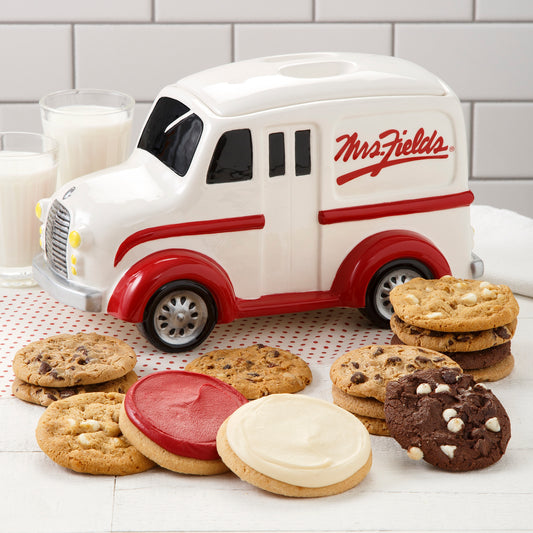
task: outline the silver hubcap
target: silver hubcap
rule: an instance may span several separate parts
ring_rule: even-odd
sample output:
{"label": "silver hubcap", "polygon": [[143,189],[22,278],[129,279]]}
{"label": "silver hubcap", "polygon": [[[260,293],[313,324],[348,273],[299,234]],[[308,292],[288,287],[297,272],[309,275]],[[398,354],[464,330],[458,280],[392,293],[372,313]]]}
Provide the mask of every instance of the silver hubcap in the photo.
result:
{"label": "silver hubcap", "polygon": [[154,323],[155,329],[160,339],[167,343],[175,346],[184,345],[196,339],[200,334],[207,323],[208,313],[207,307],[202,297],[192,291],[185,290],[171,292],[159,302],[154,314]]}
{"label": "silver hubcap", "polygon": [[393,311],[389,296],[392,289],[397,286],[401,285],[414,278],[421,276],[417,271],[407,268],[401,268],[390,272],[387,276],[382,279],[376,289],[376,308],[383,317],[390,318],[392,315]]}

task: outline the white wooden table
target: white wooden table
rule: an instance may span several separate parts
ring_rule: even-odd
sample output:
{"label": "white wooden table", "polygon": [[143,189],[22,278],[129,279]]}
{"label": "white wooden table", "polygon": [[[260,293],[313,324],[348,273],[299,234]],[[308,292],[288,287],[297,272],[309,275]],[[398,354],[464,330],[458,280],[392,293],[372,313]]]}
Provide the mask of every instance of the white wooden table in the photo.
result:
{"label": "white wooden table", "polygon": [[51,301],[43,292],[34,289],[25,291],[0,290],[0,522],[0,533],[37,533],[197,531],[465,531],[533,531],[533,519],[533,300],[519,297],[521,308],[517,333],[512,342],[517,365],[511,376],[490,386],[506,407],[512,423],[512,436],[506,455],[491,468],[467,473],[446,473],[421,462],[410,461],[394,440],[384,437],[372,437],[374,463],[370,473],[360,485],[340,495],[317,499],[299,500],[273,495],[246,484],[230,473],[211,477],[184,476],[157,468],[144,473],[123,477],[90,476],[74,473],[57,465],[41,452],[35,441],[34,430],[44,408],[22,402],[10,395],[11,360],[17,348],[32,340],[61,332],[98,330],[102,333],[115,335],[131,343],[139,356],[137,371],[141,375],[164,368],[182,368],[188,360],[213,348],[260,342],[293,350],[308,361],[315,379],[304,394],[331,400],[328,368],[334,359],[349,349],[371,343],[387,343],[391,332],[373,329],[357,311],[336,310],[243,320],[224,326],[218,326],[207,343],[194,353],[174,356],[157,352],[139,336],[135,327],[104,316],[79,312]]}

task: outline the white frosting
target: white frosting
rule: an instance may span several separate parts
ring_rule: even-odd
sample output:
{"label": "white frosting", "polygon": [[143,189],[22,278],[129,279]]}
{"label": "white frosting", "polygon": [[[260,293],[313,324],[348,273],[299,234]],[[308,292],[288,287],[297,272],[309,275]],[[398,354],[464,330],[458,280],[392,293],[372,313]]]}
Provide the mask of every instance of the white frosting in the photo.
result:
{"label": "white frosting", "polygon": [[249,402],[238,409],[230,416],[227,426],[227,440],[234,453],[245,463],[262,474],[289,484],[305,487],[324,487],[347,479],[364,466],[371,453],[370,437],[366,428],[354,415],[331,403],[303,395],[275,394]]}

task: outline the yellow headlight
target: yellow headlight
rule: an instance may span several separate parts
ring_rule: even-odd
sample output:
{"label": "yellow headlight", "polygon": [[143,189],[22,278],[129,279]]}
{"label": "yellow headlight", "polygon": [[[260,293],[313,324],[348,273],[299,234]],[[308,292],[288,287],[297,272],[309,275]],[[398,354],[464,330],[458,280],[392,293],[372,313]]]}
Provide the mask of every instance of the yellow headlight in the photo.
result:
{"label": "yellow headlight", "polygon": [[69,241],[70,245],[74,248],[78,248],[80,246],[81,242],[81,238],[80,234],[76,231],[71,231],[69,235]]}
{"label": "yellow headlight", "polygon": [[35,207],[35,213],[38,219],[40,220],[42,215],[42,208],[40,202],[38,202]]}

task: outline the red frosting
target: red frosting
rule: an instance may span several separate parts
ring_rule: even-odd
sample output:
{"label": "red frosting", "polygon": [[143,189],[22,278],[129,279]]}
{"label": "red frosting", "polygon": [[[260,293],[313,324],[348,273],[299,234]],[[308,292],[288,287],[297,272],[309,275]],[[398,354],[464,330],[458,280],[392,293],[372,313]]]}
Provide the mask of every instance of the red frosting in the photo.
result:
{"label": "red frosting", "polygon": [[246,398],[231,386],[214,377],[183,371],[161,371],[149,375],[136,382],[128,391],[124,402],[125,412],[132,423],[151,440],[171,453],[182,456],[204,460],[220,459],[216,449],[216,434],[223,421],[239,407],[247,402]]}

